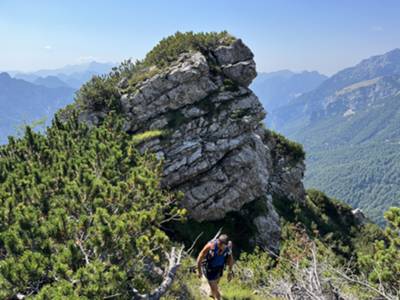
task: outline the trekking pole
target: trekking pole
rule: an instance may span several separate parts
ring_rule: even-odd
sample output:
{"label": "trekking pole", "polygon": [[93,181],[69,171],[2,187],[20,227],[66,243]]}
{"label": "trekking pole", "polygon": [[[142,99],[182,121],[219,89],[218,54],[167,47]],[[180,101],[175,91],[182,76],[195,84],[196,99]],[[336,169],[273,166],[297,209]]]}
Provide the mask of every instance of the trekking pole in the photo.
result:
{"label": "trekking pole", "polygon": [[223,227],[221,227],[216,234],[212,240],[213,240],[217,239],[220,234],[221,234]]}

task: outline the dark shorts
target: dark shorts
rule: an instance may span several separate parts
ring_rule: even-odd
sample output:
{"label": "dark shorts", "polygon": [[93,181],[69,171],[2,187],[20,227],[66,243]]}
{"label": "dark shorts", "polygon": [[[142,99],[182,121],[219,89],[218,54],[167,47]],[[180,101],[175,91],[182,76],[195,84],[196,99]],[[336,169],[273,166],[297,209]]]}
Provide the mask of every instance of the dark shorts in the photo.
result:
{"label": "dark shorts", "polygon": [[218,279],[222,276],[223,272],[223,266],[221,267],[211,268],[205,269],[207,268],[203,268],[203,273],[205,277],[206,277],[208,281],[213,281]]}

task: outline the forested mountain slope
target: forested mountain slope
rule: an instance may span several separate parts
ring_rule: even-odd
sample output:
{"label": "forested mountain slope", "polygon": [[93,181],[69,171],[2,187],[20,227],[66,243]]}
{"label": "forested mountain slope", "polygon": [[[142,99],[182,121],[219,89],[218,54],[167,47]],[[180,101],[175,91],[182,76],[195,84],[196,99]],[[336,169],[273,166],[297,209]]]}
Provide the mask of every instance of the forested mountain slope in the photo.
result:
{"label": "forested mountain slope", "polygon": [[279,116],[277,122],[279,130],[295,140],[303,144],[308,154],[305,182],[308,187],[314,187],[325,191],[330,195],[340,198],[353,205],[361,208],[375,220],[382,222],[382,213],[391,206],[400,204],[400,188],[397,183],[400,177],[398,163],[400,156],[400,50],[396,49],[383,55],[372,57],[351,68],[346,69],[331,77],[314,90],[302,96],[290,105],[282,108],[274,116]]}

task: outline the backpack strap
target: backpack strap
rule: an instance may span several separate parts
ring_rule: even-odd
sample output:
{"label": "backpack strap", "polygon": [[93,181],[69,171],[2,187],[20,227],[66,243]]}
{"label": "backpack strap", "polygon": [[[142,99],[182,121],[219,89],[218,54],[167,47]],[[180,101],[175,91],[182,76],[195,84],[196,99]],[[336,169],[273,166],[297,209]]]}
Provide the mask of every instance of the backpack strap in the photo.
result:
{"label": "backpack strap", "polygon": [[232,243],[230,242],[225,248],[223,254],[224,256],[228,256],[232,254]]}
{"label": "backpack strap", "polygon": [[216,240],[213,240],[208,243],[213,243],[214,245],[207,253],[205,258],[207,262],[211,261],[213,258],[217,250],[217,244]]}
{"label": "backpack strap", "polygon": [[213,256],[216,256],[214,255],[218,254],[218,242],[216,238],[214,242]]}
{"label": "backpack strap", "polygon": [[[230,240],[227,246],[226,246],[224,250],[221,254],[221,255],[226,257],[232,254],[232,243]],[[213,256],[216,254],[214,253],[218,253],[218,246],[217,241],[216,239],[214,243]]]}

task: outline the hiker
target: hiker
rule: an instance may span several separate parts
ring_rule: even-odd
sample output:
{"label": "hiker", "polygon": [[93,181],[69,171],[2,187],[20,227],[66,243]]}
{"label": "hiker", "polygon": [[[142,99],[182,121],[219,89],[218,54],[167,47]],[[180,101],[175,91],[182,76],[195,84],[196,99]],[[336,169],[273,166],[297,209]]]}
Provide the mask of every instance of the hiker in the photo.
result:
{"label": "hiker", "polygon": [[233,266],[232,243],[229,241],[228,243],[228,236],[225,234],[221,234],[217,239],[213,240],[206,244],[199,254],[197,260],[198,275],[200,279],[203,274],[207,278],[211,291],[213,299],[219,300],[221,299],[218,287],[218,284],[224,269],[226,263],[229,269],[228,274],[228,281],[232,280],[233,274],[232,268]]}

